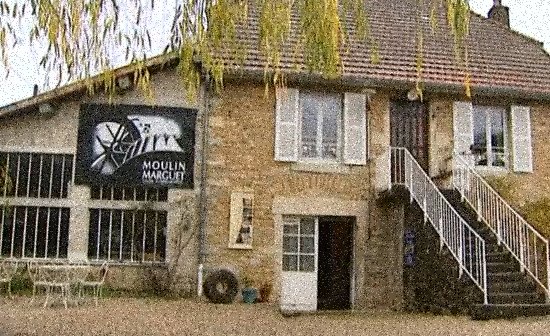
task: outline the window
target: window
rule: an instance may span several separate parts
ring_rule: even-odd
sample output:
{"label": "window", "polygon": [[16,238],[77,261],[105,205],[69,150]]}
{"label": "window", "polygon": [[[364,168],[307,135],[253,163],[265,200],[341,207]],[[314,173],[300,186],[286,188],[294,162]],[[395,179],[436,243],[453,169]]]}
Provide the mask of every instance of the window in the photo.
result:
{"label": "window", "polygon": [[230,219],[229,242],[229,248],[233,248],[248,249],[252,248],[253,232],[253,195],[237,192],[231,193]]}
{"label": "window", "polygon": [[167,211],[141,210],[95,209],[90,209],[90,220],[88,250],[88,259],[97,260],[139,262],[165,262],[167,215]]}
{"label": "window", "polygon": [[474,155],[476,165],[480,166],[495,167],[508,167],[507,133],[507,124],[506,111],[504,108],[480,106],[474,106],[473,117],[474,143],[471,151]]}
{"label": "window", "polygon": [[6,152],[0,152],[0,165],[7,168],[8,173],[12,186],[11,188],[4,190],[4,197],[20,197],[43,198],[67,198],[68,190],[68,186],[72,180],[73,162],[73,155],[63,154],[28,153]]}
{"label": "window", "polygon": [[62,259],[67,258],[70,214],[70,208],[67,200],[68,194],[68,186],[72,182],[73,160],[73,154],[59,154],[24,152],[0,152],[0,167],[6,169],[9,180],[9,187],[2,189],[0,196],[9,205],[0,209],[0,257],[23,258]]}
{"label": "window", "polygon": [[[168,188],[127,187],[108,185],[92,185],[90,189],[91,199],[103,206],[90,208],[88,246],[88,258],[92,260],[127,262],[165,262],[167,218],[167,211],[158,209],[159,205],[168,200]],[[134,209],[136,202],[143,205],[142,209]],[[115,203],[111,201],[119,201]]]}
{"label": "window", "polygon": [[306,272],[315,272],[316,266],[315,267],[316,245],[315,239],[316,223],[316,219],[312,217],[305,217],[301,218],[291,217],[284,218],[283,235],[283,252],[282,267],[283,271]]}
{"label": "window", "polygon": [[340,150],[340,136],[342,124],[342,97],[338,94],[304,92],[300,92],[301,130],[301,148],[300,157],[303,159],[312,159],[338,161],[341,157]]}
{"label": "window", "polygon": [[0,210],[1,218],[0,243],[2,257],[19,258],[43,258],[60,259],[67,258],[70,209],[66,208],[27,206],[9,206]]}
{"label": "window", "polygon": [[357,93],[326,93],[306,91],[301,92],[294,88],[286,88],[276,90],[275,160],[287,162],[324,163],[341,163],[349,165],[365,165],[367,157],[367,100],[365,94]]}
{"label": "window", "polygon": [[455,101],[453,107],[454,152],[458,155],[462,155],[468,164],[480,167],[496,167],[500,169],[512,170],[516,172],[527,173],[533,172],[533,158],[531,136],[530,106],[511,105],[509,109],[504,107],[472,106],[472,102],[460,101]]}
{"label": "window", "polygon": [[156,188],[134,187],[104,186],[105,185],[93,185],[90,187],[91,199],[96,200],[111,200],[134,201],[167,201],[168,193],[168,188]]}

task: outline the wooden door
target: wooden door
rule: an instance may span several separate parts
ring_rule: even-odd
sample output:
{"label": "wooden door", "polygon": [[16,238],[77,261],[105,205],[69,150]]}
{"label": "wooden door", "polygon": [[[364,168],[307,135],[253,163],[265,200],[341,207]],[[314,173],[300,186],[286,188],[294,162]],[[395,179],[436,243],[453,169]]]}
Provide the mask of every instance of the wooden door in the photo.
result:
{"label": "wooden door", "polygon": [[428,150],[428,139],[429,134],[427,106],[421,102],[415,102],[401,100],[391,101],[390,113],[391,147],[402,147],[407,148],[423,168],[427,171],[429,163]]}

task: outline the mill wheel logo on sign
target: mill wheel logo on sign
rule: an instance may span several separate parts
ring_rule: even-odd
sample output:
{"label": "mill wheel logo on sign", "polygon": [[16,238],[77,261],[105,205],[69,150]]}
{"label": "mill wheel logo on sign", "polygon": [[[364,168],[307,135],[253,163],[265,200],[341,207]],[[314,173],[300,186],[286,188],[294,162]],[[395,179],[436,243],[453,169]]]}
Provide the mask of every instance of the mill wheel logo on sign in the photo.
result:
{"label": "mill wheel logo on sign", "polygon": [[193,177],[196,110],[168,107],[156,107],[137,105],[110,105],[88,104],[82,105],[79,124],[75,183],[81,184],[110,184],[130,186],[166,186],[186,188],[193,188]]}

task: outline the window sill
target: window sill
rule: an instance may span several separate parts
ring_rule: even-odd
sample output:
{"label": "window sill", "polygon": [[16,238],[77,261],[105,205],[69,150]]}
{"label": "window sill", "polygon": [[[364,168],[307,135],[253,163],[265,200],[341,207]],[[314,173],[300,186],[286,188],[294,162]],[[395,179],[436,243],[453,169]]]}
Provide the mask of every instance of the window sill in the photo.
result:
{"label": "window sill", "polygon": [[503,176],[508,174],[509,173],[509,169],[505,167],[495,167],[479,166],[475,166],[475,171],[481,175],[482,176]]}
{"label": "window sill", "polygon": [[350,167],[341,163],[321,162],[297,162],[291,164],[291,170],[298,171],[320,173],[348,174],[350,173]]}

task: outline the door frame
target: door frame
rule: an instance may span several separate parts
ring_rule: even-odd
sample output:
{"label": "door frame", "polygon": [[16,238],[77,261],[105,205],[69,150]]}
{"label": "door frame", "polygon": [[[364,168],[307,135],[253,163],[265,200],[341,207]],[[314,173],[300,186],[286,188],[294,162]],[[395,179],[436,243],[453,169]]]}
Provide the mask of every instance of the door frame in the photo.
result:
{"label": "door frame", "polygon": [[365,255],[366,232],[368,217],[368,201],[352,201],[333,198],[309,197],[291,197],[275,196],[273,202],[272,209],[275,224],[274,255],[275,259],[273,264],[275,277],[274,278],[274,293],[278,299],[278,303],[281,304],[282,294],[282,253],[283,215],[309,216],[334,216],[355,217],[354,229],[353,232],[352,273],[350,290],[352,291],[351,299],[351,310],[356,309],[359,301],[365,301],[364,287],[359,285],[365,278],[365,271],[360,261],[361,257]]}
{"label": "door frame", "polygon": [[[430,117],[430,104],[426,101],[421,102],[419,101],[412,101],[396,98],[398,99],[390,99],[389,109],[390,127],[390,146],[395,146],[407,148],[423,168],[428,172],[430,168],[431,150],[430,126],[431,122]],[[423,143],[423,147],[414,146],[417,148],[422,148],[425,157],[421,159],[415,156],[415,150],[413,150],[406,145],[398,144],[394,143],[395,116],[394,111],[399,111],[399,106],[406,106],[411,109],[416,106],[417,109],[422,107],[422,120],[418,121],[414,130],[415,136],[412,135],[410,127],[406,127],[410,132],[405,135],[402,135],[398,138],[403,139],[408,137],[407,142],[411,139],[422,139],[422,141],[417,140],[415,145],[419,143]],[[397,121],[402,124],[406,123],[405,127],[411,123],[406,122],[406,117],[401,117],[401,114],[397,114],[400,116]],[[423,123],[423,134],[418,130],[419,121]],[[415,111],[416,116],[421,114]]]}
{"label": "door frame", "polygon": [[[357,218],[354,216],[317,216],[317,226],[318,230],[317,245],[317,260],[322,260],[320,254],[319,256],[321,241],[321,234],[322,230],[321,219],[325,219],[329,222],[328,226],[341,225],[349,226],[348,229],[352,231],[345,235],[346,239],[350,238],[351,250],[346,251],[349,255],[351,263],[348,266],[349,277],[347,280],[349,287],[348,297],[349,303],[349,309],[353,309],[355,300],[356,257],[355,259],[356,251],[356,228]],[[317,268],[317,278],[319,279],[320,268]]]}

